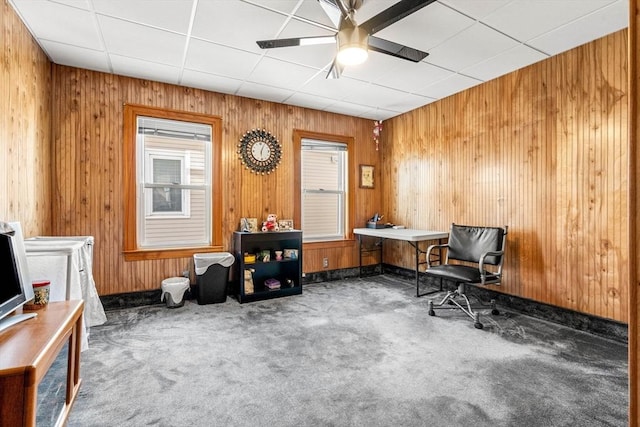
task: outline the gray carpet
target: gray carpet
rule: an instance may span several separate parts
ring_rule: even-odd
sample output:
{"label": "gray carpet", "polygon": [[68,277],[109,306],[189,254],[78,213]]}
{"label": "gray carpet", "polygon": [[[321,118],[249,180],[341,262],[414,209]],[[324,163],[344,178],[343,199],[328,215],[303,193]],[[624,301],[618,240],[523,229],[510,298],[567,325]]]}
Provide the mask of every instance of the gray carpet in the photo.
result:
{"label": "gray carpet", "polygon": [[90,349],[82,353],[82,387],[69,421],[70,426],[510,426],[623,426],[627,424],[627,345],[513,313],[482,317],[486,328],[478,331],[462,312],[441,310],[436,318],[427,316],[427,297],[415,298],[413,282],[391,276],[376,277],[306,285],[303,295],[241,305],[231,298],[225,304],[199,305],[188,300],[184,307],[169,309],[161,305],[108,312],[108,323],[91,329]]}

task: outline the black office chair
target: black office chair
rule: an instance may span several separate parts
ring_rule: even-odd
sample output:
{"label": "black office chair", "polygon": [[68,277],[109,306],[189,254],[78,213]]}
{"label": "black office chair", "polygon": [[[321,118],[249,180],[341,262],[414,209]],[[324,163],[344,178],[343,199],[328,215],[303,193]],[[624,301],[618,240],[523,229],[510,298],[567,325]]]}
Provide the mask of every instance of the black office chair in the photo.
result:
{"label": "black office chair", "polygon": [[[433,300],[428,301],[428,313],[431,317],[436,315],[434,309],[449,308],[458,308],[474,320],[474,326],[479,329],[483,328],[480,318],[479,312],[473,310],[466,294],[466,285],[500,284],[502,277],[502,268],[508,227],[491,227],[456,225],[452,222],[449,236],[448,243],[443,245],[432,245],[428,247],[426,256],[427,266],[425,274],[442,279],[447,279],[455,282],[458,288],[449,291],[440,303],[434,304]],[[431,265],[431,250],[446,248],[447,252],[444,262],[439,265]],[[495,305],[495,300],[491,300],[492,315],[500,314]],[[466,307],[461,304],[458,299],[464,300]],[[492,266],[489,270],[485,268],[488,264]],[[450,306],[443,307],[446,304]]]}

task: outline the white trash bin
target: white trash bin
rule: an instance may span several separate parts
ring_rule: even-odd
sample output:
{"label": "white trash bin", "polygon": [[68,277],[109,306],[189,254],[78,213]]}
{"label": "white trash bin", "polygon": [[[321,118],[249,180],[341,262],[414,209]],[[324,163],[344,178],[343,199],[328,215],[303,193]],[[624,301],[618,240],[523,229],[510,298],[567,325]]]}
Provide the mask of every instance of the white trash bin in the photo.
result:
{"label": "white trash bin", "polygon": [[165,300],[167,308],[173,308],[182,307],[184,304],[184,292],[190,287],[189,279],[184,277],[171,277],[162,281],[162,288],[161,301]]}

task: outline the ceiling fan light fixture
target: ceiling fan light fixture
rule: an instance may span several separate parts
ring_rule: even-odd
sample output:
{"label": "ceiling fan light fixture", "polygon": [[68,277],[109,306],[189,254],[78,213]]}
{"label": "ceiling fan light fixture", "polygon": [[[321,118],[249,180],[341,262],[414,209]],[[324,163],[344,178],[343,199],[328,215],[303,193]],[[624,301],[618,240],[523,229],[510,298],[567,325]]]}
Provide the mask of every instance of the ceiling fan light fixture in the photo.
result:
{"label": "ceiling fan light fixture", "polygon": [[368,35],[365,30],[356,27],[342,29],[337,35],[338,52],[336,58],[339,63],[346,66],[357,65],[365,62],[368,57],[368,52],[367,48],[368,44]]}

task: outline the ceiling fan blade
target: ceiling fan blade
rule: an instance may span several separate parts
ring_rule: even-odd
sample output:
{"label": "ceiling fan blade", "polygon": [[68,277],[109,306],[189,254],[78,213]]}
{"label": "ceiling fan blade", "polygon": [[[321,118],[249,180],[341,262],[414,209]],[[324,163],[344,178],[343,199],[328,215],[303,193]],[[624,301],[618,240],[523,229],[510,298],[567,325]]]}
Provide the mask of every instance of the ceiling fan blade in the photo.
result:
{"label": "ceiling fan blade", "polygon": [[368,49],[374,51],[390,55],[399,58],[408,60],[414,62],[419,62],[428,56],[429,54],[425,52],[373,36],[369,36],[368,41]]}
{"label": "ceiling fan blade", "polygon": [[426,6],[437,0],[402,0],[381,12],[360,25],[360,27],[366,30],[370,36]]}
{"label": "ceiling fan blade", "polygon": [[340,24],[343,16],[341,11],[336,0],[318,0],[320,5],[326,14],[334,25],[336,29],[340,29]]}
{"label": "ceiling fan blade", "polygon": [[315,37],[306,37],[292,38],[282,39],[262,40],[256,42],[260,48],[264,49],[279,48],[283,47],[300,46],[319,44],[326,44],[335,43],[335,36],[317,36]]}
{"label": "ceiling fan blade", "polygon": [[344,65],[339,64],[335,58],[332,64],[326,77],[326,79],[339,79],[344,69]]}

